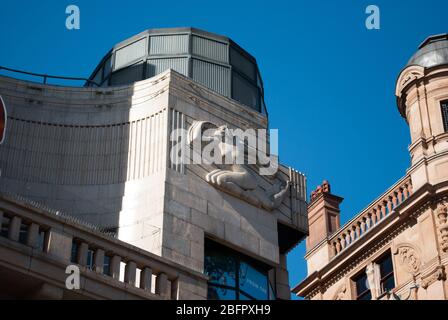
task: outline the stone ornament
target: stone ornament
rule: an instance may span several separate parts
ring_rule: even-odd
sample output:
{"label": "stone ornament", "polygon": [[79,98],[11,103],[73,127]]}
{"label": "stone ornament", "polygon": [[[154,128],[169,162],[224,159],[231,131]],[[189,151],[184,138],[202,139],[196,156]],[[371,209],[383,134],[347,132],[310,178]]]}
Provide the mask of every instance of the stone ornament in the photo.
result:
{"label": "stone ornament", "polygon": [[[256,206],[258,206],[270,211],[278,208],[287,194],[290,188],[290,182],[279,179],[276,174],[267,178],[271,180],[276,180],[271,187],[265,190],[260,187],[260,183],[254,170],[251,170],[247,164],[228,164],[222,159],[221,164],[211,163],[206,163],[217,168],[209,172],[205,178],[207,182],[217,188]],[[234,146],[230,146],[224,141],[234,141],[232,136],[229,140],[221,138],[231,133],[226,126],[218,126],[210,122],[202,121],[195,121],[191,126],[188,133],[188,145],[203,144],[203,134],[206,133],[210,138],[219,137],[219,147],[221,151],[221,155],[224,155],[227,148],[234,148]]]}
{"label": "stone ornament", "polygon": [[448,207],[445,205],[441,203],[438,207],[436,211],[437,225],[438,223],[437,228],[439,232],[440,238],[440,246],[443,252],[448,252]]}
{"label": "stone ornament", "polygon": [[395,93],[397,97],[401,97],[403,89],[410,83],[413,81],[421,78],[424,77],[424,68],[420,66],[410,66],[403,70],[399,77],[397,81],[396,89],[396,93]]}
{"label": "stone ornament", "polygon": [[346,300],[346,295],[347,289],[345,285],[344,285],[339,288],[334,296],[333,300]]}
{"label": "stone ornament", "polygon": [[421,287],[426,290],[430,285],[438,281],[445,280],[446,278],[445,270],[443,266],[438,266],[430,275],[422,279],[421,283]]}
{"label": "stone ornament", "polygon": [[407,272],[413,274],[417,273],[420,269],[421,265],[421,261],[420,256],[417,251],[414,247],[408,244],[402,244],[397,247],[394,254],[398,256],[398,260],[400,264],[404,267]]}

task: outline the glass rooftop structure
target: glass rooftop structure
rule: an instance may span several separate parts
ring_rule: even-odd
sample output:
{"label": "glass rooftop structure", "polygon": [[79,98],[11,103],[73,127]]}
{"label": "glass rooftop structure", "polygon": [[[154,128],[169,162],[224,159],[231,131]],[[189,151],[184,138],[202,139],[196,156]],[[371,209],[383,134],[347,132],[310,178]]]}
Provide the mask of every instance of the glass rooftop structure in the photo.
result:
{"label": "glass rooftop structure", "polygon": [[[150,29],[132,37],[114,46],[101,61],[92,74],[89,79],[102,87],[128,84],[155,76],[171,68],[222,95],[233,99],[259,112],[266,114],[263,83],[255,58],[230,39],[223,36],[192,28],[171,28],[167,29]],[[87,82],[85,86],[93,86],[92,82]]]}

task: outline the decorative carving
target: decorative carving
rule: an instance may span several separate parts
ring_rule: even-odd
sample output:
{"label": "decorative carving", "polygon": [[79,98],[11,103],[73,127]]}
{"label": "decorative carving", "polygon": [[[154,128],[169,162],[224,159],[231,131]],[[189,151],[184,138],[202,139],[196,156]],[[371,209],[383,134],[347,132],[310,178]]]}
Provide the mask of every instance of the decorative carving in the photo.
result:
{"label": "decorative carving", "polygon": [[437,281],[445,280],[446,278],[446,276],[444,266],[440,265],[431,273],[431,274],[421,279],[421,286],[423,289],[427,289],[429,286]]}
{"label": "decorative carving", "polygon": [[400,98],[402,94],[402,90],[410,83],[415,80],[422,78],[424,75],[424,68],[420,66],[410,66],[403,70],[399,77],[397,81],[396,88],[396,96]]}
{"label": "decorative carving", "polygon": [[421,261],[420,256],[417,251],[414,247],[408,244],[403,244],[399,246],[395,250],[394,254],[399,256],[399,261],[401,265],[405,268],[408,273],[412,273],[413,274],[417,273],[420,269],[421,265]]}
{"label": "decorative carving", "polygon": [[[221,190],[255,205],[270,211],[280,206],[283,200],[288,193],[290,186],[290,182],[281,180],[275,175],[268,177],[271,180],[276,180],[271,187],[265,190],[260,187],[258,178],[255,173],[251,170],[247,164],[227,164],[222,156],[222,164],[208,163],[219,168],[213,170],[206,175],[206,181],[215,187]],[[224,156],[228,150],[235,150],[234,146],[226,142],[230,141],[234,141],[234,137],[229,135],[231,134],[226,125],[219,127],[212,123],[203,121],[198,121],[193,123],[189,130],[188,137],[188,143],[193,146],[197,143],[202,146],[203,138],[203,134],[207,134],[209,139],[218,138],[219,144],[219,149]]]}
{"label": "decorative carving", "polygon": [[346,300],[346,295],[347,289],[345,285],[342,285],[337,291],[333,298],[333,300]]}
{"label": "decorative carving", "polygon": [[445,204],[440,203],[436,211],[437,223],[437,228],[439,232],[440,238],[440,246],[443,252],[448,252],[448,208]]}
{"label": "decorative carving", "polygon": [[328,181],[326,180],[324,180],[321,185],[318,186],[315,190],[311,192],[310,198],[310,202],[312,202],[319,197],[319,195],[326,193],[331,193],[331,187]]}

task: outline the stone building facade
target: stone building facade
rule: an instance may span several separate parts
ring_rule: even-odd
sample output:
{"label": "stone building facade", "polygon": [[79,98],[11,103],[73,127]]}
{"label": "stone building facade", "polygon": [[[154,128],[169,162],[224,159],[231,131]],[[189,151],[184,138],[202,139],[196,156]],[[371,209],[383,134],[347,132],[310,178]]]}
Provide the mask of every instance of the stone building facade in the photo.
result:
{"label": "stone building facade", "polygon": [[448,34],[428,37],[398,76],[395,90],[399,112],[409,125],[411,137],[410,151],[411,163],[406,175],[346,224],[341,227],[339,205],[343,199],[332,194],[327,181],[312,194],[308,209],[310,234],[307,240],[307,254],[308,277],[293,289],[294,293],[307,299],[342,300],[399,299],[448,299],[448,283],[446,277],[448,261],[448,75]]}
{"label": "stone building facade", "polygon": [[[213,299],[289,299],[290,291],[286,261],[286,254],[308,234],[305,175],[281,164],[272,175],[261,175],[259,163],[230,168],[211,164],[187,164],[171,159],[170,155],[180,144],[170,136],[175,129],[184,129],[192,135],[214,127],[217,134],[222,126],[233,129],[268,129],[268,119],[264,104],[261,76],[254,58],[228,38],[192,28],[147,30],[116,46],[105,56],[84,87],[63,87],[26,81],[0,76],[0,92],[7,110],[6,137],[0,148],[0,219],[2,231],[0,239],[0,275],[0,291],[7,297],[46,297],[134,298]],[[81,266],[84,286],[80,292],[67,291],[63,280],[65,267],[70,263]],[[25,275],[31,279],[32,288],[22,283],[23,289],[8,294],[10,280]],[[209,177],[213,173],[223,174],[223,178],[216,181]],[[242,182],[234,177],[241,173],[246,179]],[[102,290],[92,288],[102,282]],[[88,226],[78,231],[77,224]]]}

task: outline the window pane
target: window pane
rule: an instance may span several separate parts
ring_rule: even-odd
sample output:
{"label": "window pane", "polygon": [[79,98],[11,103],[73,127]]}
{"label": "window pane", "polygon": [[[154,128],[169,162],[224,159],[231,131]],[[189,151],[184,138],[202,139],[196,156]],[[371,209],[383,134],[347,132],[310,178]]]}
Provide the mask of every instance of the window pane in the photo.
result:
{"label": "window pane", "polygon": [[358,296],[369,289],[368,286],[367,276],[365,274],[358,277],[358,279],[356,281],[356,286]]}
{"label": "window pane", "polygon": [[25,245],[27,237],[28,233],[28,227],[30,227],[26,224],[22,223],[20,227],[19,238],[19,242],[20,242]]}
{"label": "window pane", "polygon": [[395,288],[395,284],[393,274],[387,278],[383,280],[382,285],[382,291],[383,293],[386,292],[393,290]]}
{"label": "window pane", "polygon": [[74,241],[75,242],[72,242],[71,260],[71,262],[76,263],[78,262],[78,257],[77,259],[78,251],[78,243]]}
{"label": "window pane", "polygon": [[234,289],[231,289],[214,286],[209,284],[208,289],[208,299],[211,300],[236,300],[236,294]]}
{"label": "window pane", "polygon": [[447,132],[448,132],[448,101],[443,101],[441,104],[442,118],[444,127],[444,131]]}
{"label": "window pane", "polygon": [[3,218],[1,226],[0,235],[4,237],[8,237],[9,228],[10,222],[11,219],[9,217],[5,216],[3,216]]}
{"label": "window pane", "polygon": [[357,300],[372,300],[371,292],[369,291],[367,292],[361,296],[359,296]]}
{"label": "window pane", "polygon": [[236,261],[234,257],[227,254],[218,252],[215,250],[207,252],[205,259],[205,272],[209,277],[209,282],[222,285],[230,286],[234,287],[236,284]]}
{"label": "window pane", "polygon": [[248,296],[241,292],[239,294],[239,300],[254,300],[254,299]]}
{"label": "window pane", "polygon": [[393,272],[393,267],[392,260],[390,255],[388,255],[385,257],[380,261],[379,260],[381,278],[382,278],[389,274]]}
{"label": "window pane", "polygon": [[87,268],[91,270],[93,270],[94,256],[94,251],[90,249],[89,249],[87,253]]}
{"label": "window pane", "polygon": [[262,272],[256,269],[252,266],[245,262],[241,262],[240,266],[239,275],[239,288],[248,294],[256,299],[268,299],[268,281],[266,272]]}
{"label": "window pane", "polygon": [[104,261],[103,272],[105,275],[110,275],[110,262],[111,258],[109,256],[105,255],[104,257]]}

